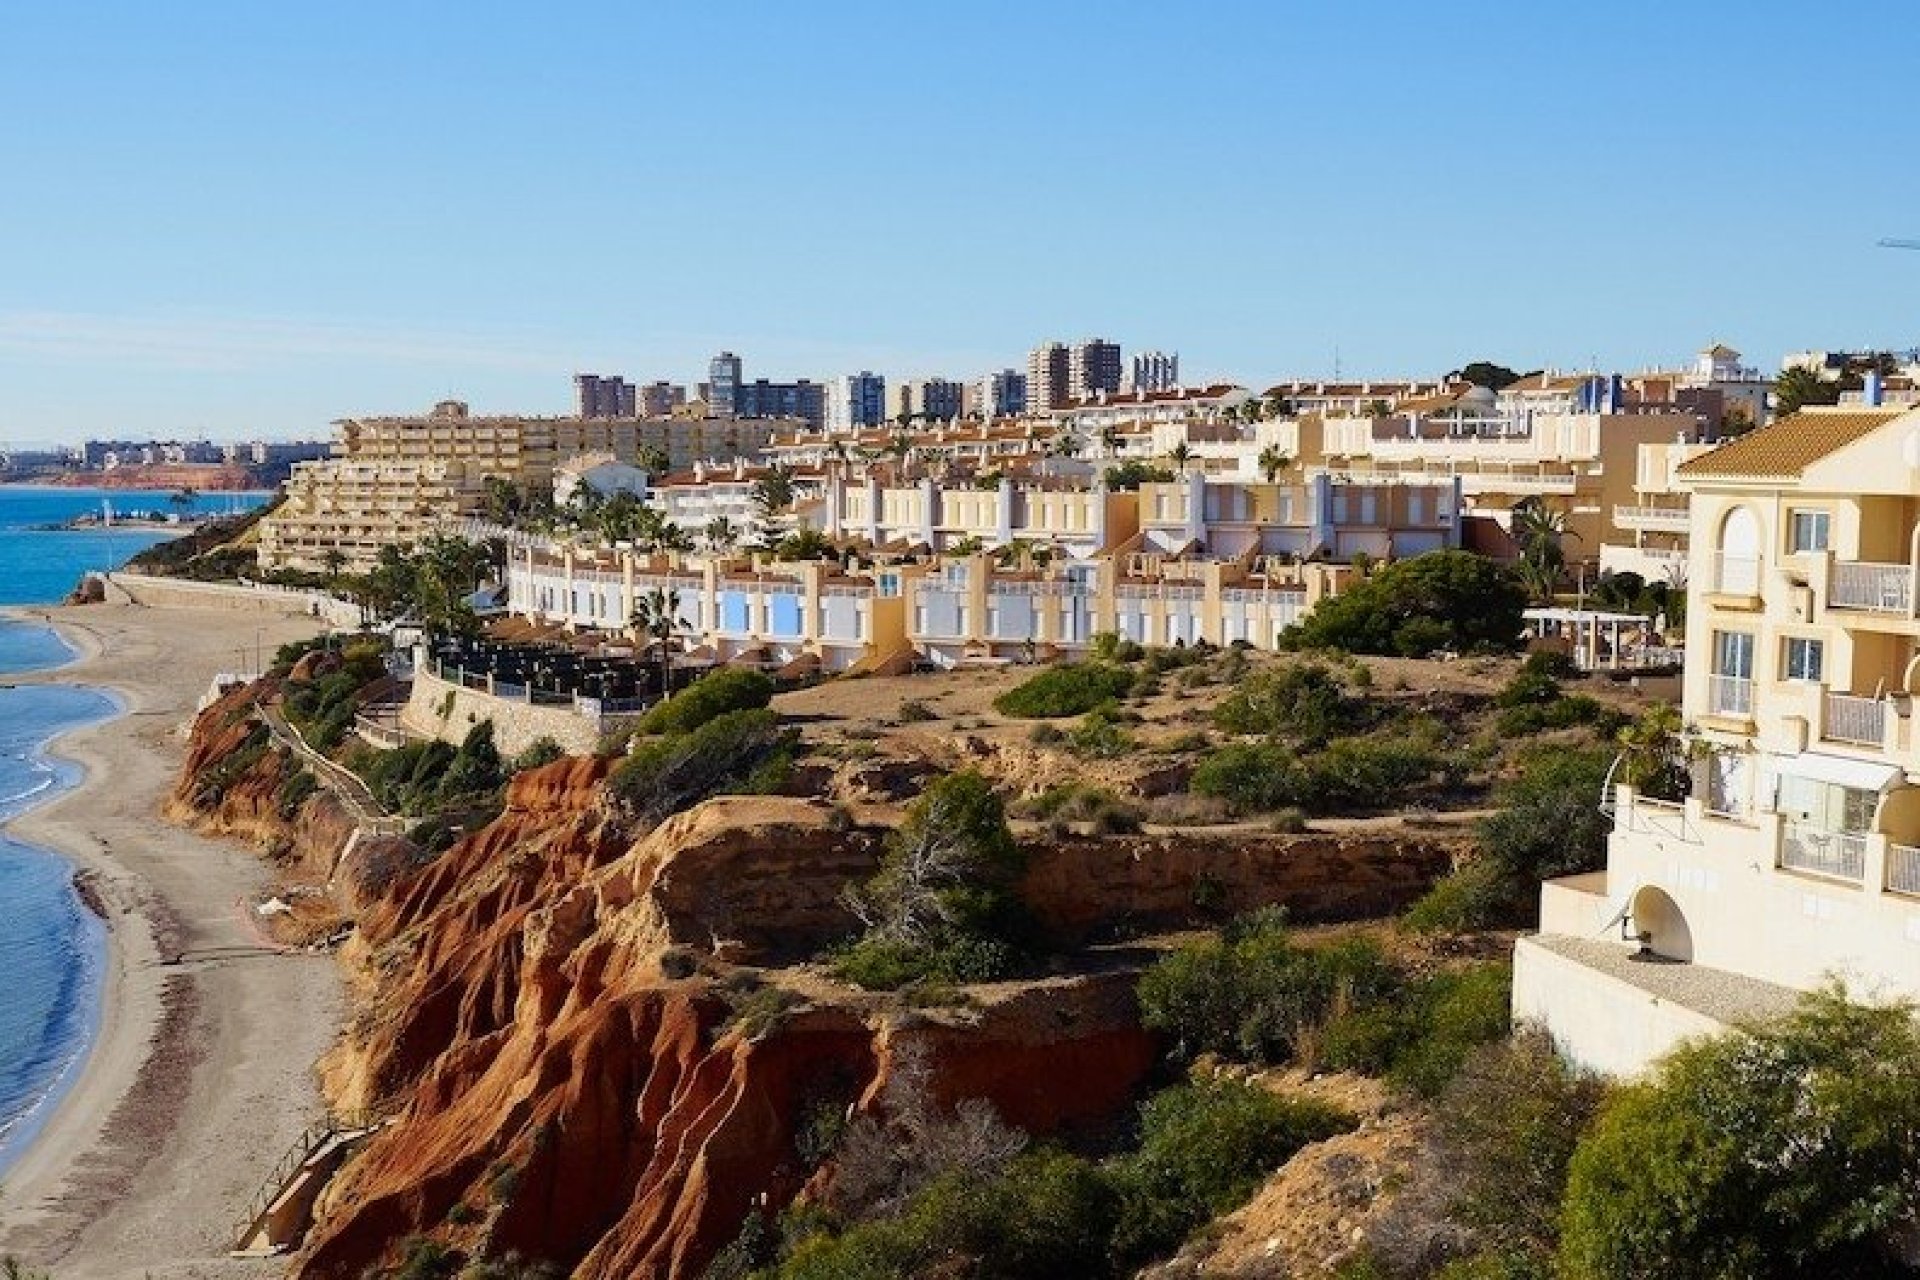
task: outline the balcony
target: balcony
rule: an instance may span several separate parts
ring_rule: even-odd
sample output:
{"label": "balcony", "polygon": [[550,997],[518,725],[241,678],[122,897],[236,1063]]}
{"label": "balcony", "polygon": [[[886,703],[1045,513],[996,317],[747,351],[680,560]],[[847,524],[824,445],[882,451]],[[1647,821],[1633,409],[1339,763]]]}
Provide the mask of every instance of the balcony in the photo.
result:
{"label": "balcony", "polygon": [[1884,744],[1887,718],[1887,700],[1830,693],[1825,693],[1821,734],[1823,740],[1878,748]]}
{"label": "balcony", "polygon": [[1887,847],[1886,860],[1885,889],[1890,893],[1920,897],[1920,848],[1890,842]]}
{"label": "balcony", "polygon": [[1868,840],[1867,835],[1823,830],[1790,821],[1783,829],[1778,865],[1782,868],[1857,883],[1863,880]]}
{"label": "balcony", "polygon": [[1760,589],[1759,561],[1757,557],[1716,553],[1713,558],[1714,577],[1711,589],[1714,593],[1731,596],[1758,597]]}
{"label": "balcony", "polygon": [[1616,505],[1613,509],[1613,522],[1618,528],[1644,531],[1687,532],[1691,513],[1687,507],[1629,506]]}
{"label": "balcony", "polygon": [[1734,718],[1751,718],[1753,709],[1753,682],[1750,678],[1717,674],[1709,677],[1708,708],[1710,714]]}
{"label": "balcony", "polygon": [[1911,565],[1859,562],[1835,562],[1832,567],[1828,593],[1828,607],[1838,609],[1848,609],[1907,617],[1914,616],[1914,569]]}

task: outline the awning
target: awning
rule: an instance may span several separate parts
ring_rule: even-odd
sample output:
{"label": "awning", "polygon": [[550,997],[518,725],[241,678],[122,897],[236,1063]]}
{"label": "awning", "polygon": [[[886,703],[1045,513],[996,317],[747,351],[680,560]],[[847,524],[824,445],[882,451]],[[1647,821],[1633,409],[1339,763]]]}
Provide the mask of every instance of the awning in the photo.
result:
{"label": "awning", "polygon": [[1904,772],[1899,766],[1878,762],[1852,759],[1815,753],[1803,753],[1798,755],[1774,757],[1772,764],[1777,773],[1857,789],[1880,792],[1904,781]]}

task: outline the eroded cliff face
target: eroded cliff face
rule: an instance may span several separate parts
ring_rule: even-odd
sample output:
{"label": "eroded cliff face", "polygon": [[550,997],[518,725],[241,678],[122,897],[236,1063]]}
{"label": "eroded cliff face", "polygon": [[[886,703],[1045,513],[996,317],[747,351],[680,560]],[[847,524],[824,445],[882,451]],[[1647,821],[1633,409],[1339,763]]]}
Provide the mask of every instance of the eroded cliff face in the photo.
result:
{"label": "eroded cliff face", "polygon": [[347,1278],[392,1257],[397,1241],[424,1233],[488,1255],[511,1251],[572,1266],[579,1277],[696,1276],[756,1205],[783,1205],[813,1172],[798,1152],[797,1133],[816,1116],[878,1106],[899,1060],[913,1058],[938,1102],[985,1096],[1012,1122],[1039,1133],[1103,1121],[1127,1104],[1157,1053],[1137,1024],[1129,974],[1108,973],[986,990],[978,1008],[931,1017],[835,987],[806,970],[754,970],[753,982],[782,991],[770,1017],[736,1017],[744,987],[725,985],[730,963],[769,963],[846,933],[853,923],[837,899],[842,886],[872,870],[876,841],[808,800],[734,796],[706,802],[628,845],[599,801],[599,766],[567,761],[516,779],[503,818],[404,882],[363,923],[359,958],[369,978],[369,1007],[328,1067],[343,1102],[398,1108],[398,1117],[331,1188],[298,1274]]}
{"label": "eroded cliff face", "polygon": [[[1053,977],[972,989],[968,1008],[926,1012],[842,987],[802,961],[855,930],[842,890],[871,873],[908,778],[870,778],[860,827],[826,803],[798,797],[718,797],[636,838],[606,801],[607,761],[568,759],[516,777],[500,818],[424,865],[363,839],[340,861],[349,827],[329,797],[312,797],[291,822],[278,811],[286,761],[257,744],[237,693],[200,717],[173,811],[192,822],[261,840],[329,874],[358,927],[343,953],[357,994],[355,1018],[322,1071],[336,1109],[374,1109],[394,1118],[329,1188],[294,1274],[344,1280],[393,1261],[407,1238],[428,1235],[481,1257],[515,1251],[594,1279],[696,1277],[751,1213],[780,1209],[818,1173],[806,1134],[824,1119],[880,1108],[894,1082],[908,1075],[937,1105],[984,1097],[1011,1123],[1038,1135],[1108,1124],[1132,1105],[1159,1049],[1139,1025],[1132,989],[1140,956],[1095,955]],[[1446,844],[1394,837],[1243,834],[1036,839],[1022,892],[1042,926],[1066,944],[1117,924],[1153,930],[1281,902],[1303,918],[1345,918],[1403,904],[1449,865]]]}

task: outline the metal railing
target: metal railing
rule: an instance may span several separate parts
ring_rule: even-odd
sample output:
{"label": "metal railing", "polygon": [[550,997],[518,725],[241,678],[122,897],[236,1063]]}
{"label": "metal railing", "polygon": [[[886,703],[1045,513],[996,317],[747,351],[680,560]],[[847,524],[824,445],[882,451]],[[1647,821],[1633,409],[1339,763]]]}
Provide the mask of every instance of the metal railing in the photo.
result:
{"label": "metal railing", "polygon": [[329,1117],[304,1129],[264,1179],[240,1218],[235,1221],[232,1232],[236,1247],[244,1247],[273,1203],[285,1192],[293,1177],[317,1151],[342,1135],[367,1133],[385,1124],[384,1118],[373,1112],[348,1112]]}
{"label": "metal railing", "polygon": [[[1623,812],[1626,830],[1664,836],[1695,844],[1703,843],[1703,837],[1688,819],[1685,803],[1661,800],[1635,793],[1630,807]],[[1621,814],[1616,814],[1616,822],[1620,821]]]}
{"label": "metal railing", "polygon": [[1709,712],[1719,715],[1751,716],[1753,708],[1753,681],[1749,678],[1716,674],[1709,677]]}
{"label": "metal railing", "polygon": [[1834,741],[1879,747],[1884,741],[1887,702],[1882,699],[1862,697],[1828,692],[1825,696],[1822,738]]}
{"label": "metal railing", "polygon": [[1914,569],[1909,565],[1860,562],[1835,562],[1829,582],[1828,603],[1830,607],[1906,615],[1912,613]]}
{"label": "metal railing", "polygon": [[1887,892],[1920,897],[1920,847],[1889,843],[1886,854],[1885,888]]}
{"label": "metal railing", "polygon": [[1721,593],[1735,595],[1758,595],[1760,588],[1759,560],[1755,557],[1730,555],[1717,552],[1714,557],[1714,590]]}
{"label": "metal railing", "polygon": [[1789,823],[1784,828],[1780,847],[1779,867],[1857,882],[1863,879],[1867,837],[1861,834],[1822,830],[1799,823]]}

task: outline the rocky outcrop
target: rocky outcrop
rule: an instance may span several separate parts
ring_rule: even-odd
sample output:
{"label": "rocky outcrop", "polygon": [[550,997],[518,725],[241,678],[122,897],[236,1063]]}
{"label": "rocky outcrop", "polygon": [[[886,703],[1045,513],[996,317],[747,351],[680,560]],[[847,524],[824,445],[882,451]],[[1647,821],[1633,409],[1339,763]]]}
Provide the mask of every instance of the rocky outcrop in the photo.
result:
{"label": "rocky outcrop", "polygon": [[[796,1142],[801,1128],[821,1113],[879,1106],[899,1061],[913,1059],[936,1103],[983,1096],[1017,1125],[1039,1133],[1102,1122],[1126,1105],[1157,1055],[1138,1023],[1128,973],[1101,973],[982,990],[976,1007],[932,1015],[842,989],[798,969],[761,973],[761,995],[715,979],[716,956],[765,962],[847,931],[839,890],[873,867],[874,840],[812,801],[735,796],[709,801],[626,844],[598,802],[598,766],[573,760],[521,776],[502,818],[403,882],[364,921],[359,952],[374,998],[329,1072],[345,1100],[398,1108],[398,1117],[331,1190],[298,1274],[311,1277],[357,1277],[410,1235],[433,1234],[474,1252],[549,1258],[588,1278],[695,1276],[757,1206],[781,1206],[812,1173]],[[698,970],[672,956],[704,955]]]}
{"label": "rocky outcrop", "polygon": [[1190,831],[1173,834],[1029,840],[1029,867],[1018,891],[1043,926],[1062,943],[1076,942],[1120,922],[1136,928],[1168,928],[1227,918],[1266,906],[1284,906],[1292,918],[1306,922],[1350,919],[1395,913],[1420,897],[1464,850],[1463,837],[1415,837],[1403,834],[1267,834]]}

